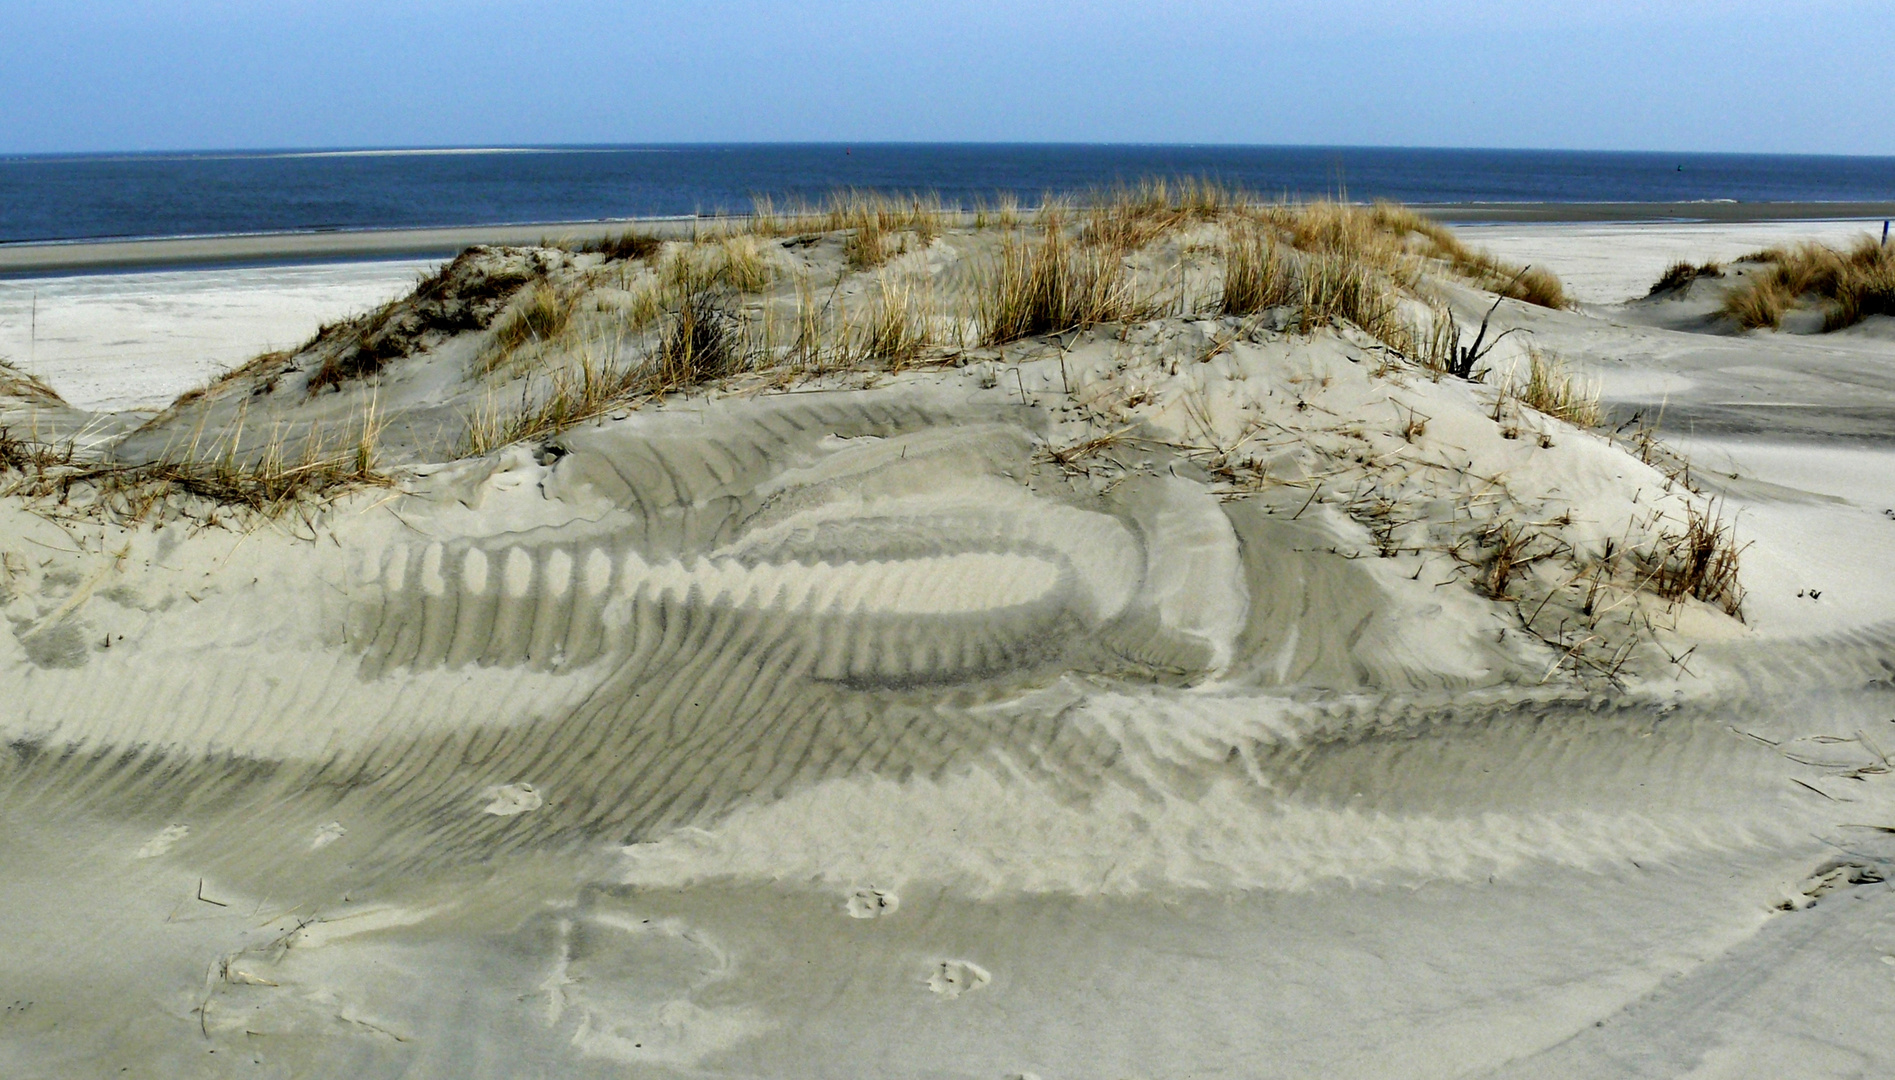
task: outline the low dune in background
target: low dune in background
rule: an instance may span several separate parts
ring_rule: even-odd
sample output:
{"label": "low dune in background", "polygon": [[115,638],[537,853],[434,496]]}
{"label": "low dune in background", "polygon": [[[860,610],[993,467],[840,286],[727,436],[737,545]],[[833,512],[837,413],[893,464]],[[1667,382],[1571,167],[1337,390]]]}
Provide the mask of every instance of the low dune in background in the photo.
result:
{"label": "low dune in background", "polygon": [[[1259,207],[1191,189],[1127,194],[1101,208],[950,220],[924,204],[859,199],[683,238],[471,251],[407,291],[414,267],[348,268],[302,282],[350,302],[314,335],[142,413],[75,366],[90,346],[0,381],[6,496],[0,503],[0,734],[7,965],[0,1053],[7,1075],[718,1076],[1863,1076],[1887,1070],[1895,1041],[1895,901],[1884,883],[1895,819],[1886,752],[1895,748],[1895,484],[1888,469],[1895,341],[1881,315],[1849,329],[1741,332],[1721,317],[1718,279],[1643,295],[1671,259],[1732,256],[1667,250],[1650,273],[1608,269],[1617,244],[1641,267],[1674,237],[1579,225],[1450,234],[1393,208]],[[216,271],[234,342],[279,312],[293,341],[318,309],[268,305],[289,271]],[[95,280],[43,289],[49,324],[118,300]]]}

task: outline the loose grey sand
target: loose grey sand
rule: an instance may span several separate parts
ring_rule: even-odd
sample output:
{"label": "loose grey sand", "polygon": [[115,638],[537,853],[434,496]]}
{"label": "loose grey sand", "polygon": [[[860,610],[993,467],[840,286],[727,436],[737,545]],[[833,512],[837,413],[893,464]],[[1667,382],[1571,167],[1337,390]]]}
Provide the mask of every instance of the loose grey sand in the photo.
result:
{"label": "loose grey sand", "polygon": [[[1603,437],[1496,405],[1492,389],[1394,367],[1363,337],[1164,319],[877,379],[679,396],[534,442],[449,462],[418,432],[479,403],[471,333],[385,371],[375,400],[407,426],[397,487],[359,490],[314,518],[235,526],[182,517],[125,526],[10,498],[0,505],[0,735],[1,1072],[9,1076],[1640,1077],[1878,1076],[1895,1067],[1895,795],[1886,754],[1895,750],[1895,479],[1885,442],[1895,338],[1874,324],[1839,335],[1716,332],[1708,293],[1635,301],[1601,268],[1572,312],[1502,304],[1506,366],[1541,345],[1601,382],[1611,411],[1648,410],[1697,470],[1698,497]],[[259,269],[47,288],[51,325],[87,309],[125,320],[41,373],[74,405],[38,415],[152,454],[200,429],[316,423],[361,406],[350,392],[303,396],[309,365],[179,405],[143,428],[90,411],[203,380],[159,333],[175,317],[231,363],[400,286],[368,265],[301,278]],[[1743,541],[1743,622],[1707,604],[1615,600],[1646,619],[1618,685],[1579,677],[1441,556],[1375,540],[1351,497],[1410,492],[1411,529],[1455,528],[1500,491],[1578,548],[1717,499]],[[1495,226],[1493,247],[1556,270],[1687,247],[1744,247],[1757,234]],[[1068,469],[1048,452],[1099,432],[1100,416],[1143,433],[1121,465]],[[1212,470],[1255,443],[1289,484],[1238,494]],[[958,255],[932,246],[896,264],[948,275]],[[1492,299],[1453,285],[1448,299],[1471,325]]]}

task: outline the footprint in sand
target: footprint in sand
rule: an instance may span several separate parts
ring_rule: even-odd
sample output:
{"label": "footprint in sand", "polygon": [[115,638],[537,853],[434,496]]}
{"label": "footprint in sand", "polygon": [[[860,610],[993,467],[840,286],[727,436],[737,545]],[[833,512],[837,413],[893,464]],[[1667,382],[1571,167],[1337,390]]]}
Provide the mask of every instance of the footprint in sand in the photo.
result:
{"label": "footprint in sand", "polygon": [[891,891],[869,888],[861,888],[854,891],[847,900],[846,909],[849,917],[866,920],[894,914],[899,909],[899,897]]}
{"label": "footprint in sand", "polygon": [[485,813],[502,817],[516,816],[539,808],[543,805],[543,798],[531,783],[515,783],[489,788],[482,792],[482,797],[491,800],[484,809]]}
{"label": "footprint in sand", "polygon": [[991,981],[991,974],[980,965],[967,961],[943,961],[936,965],[928,980],[928,986],[935,993],[946,999],[952,1000],[966,993],[979,989]]}
{"label": "footprint in sand", "polygon": [[162,829],[137,850],[136,857],[140,859],[149,859],[164,855],[189,833],[189,826],[182,824],[171,824]]}
{"label": "footprint in sand", "polygon": [[310,851],[319,850],[343,838],[348,830],[338,822],[332,821],[319,827],[315,831],[310,847]]}

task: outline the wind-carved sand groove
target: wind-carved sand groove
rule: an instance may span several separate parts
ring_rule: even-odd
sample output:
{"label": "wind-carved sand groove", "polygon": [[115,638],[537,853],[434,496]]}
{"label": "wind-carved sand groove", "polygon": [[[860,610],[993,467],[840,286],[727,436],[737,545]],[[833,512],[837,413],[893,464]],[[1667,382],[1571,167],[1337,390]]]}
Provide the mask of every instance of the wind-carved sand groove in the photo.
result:
{"label": "wind-carved sand groove", "polygon": [[[581,542],[536,535],[396,544],[349,587],[361,597],[349,613],[347,640],[362,653],[361,677],[374,680],[400,668],[514,666],[559,671],[641,655],[642,645],[690,609],[753,617],[773,645],[799,658],[792,665],[820,679],[873,683],[927,683],[986,677],[1052,660],[1122,614],[1145,576],[1149,537],[1134,522],[1038,496],[998,470],[1026,471],[1033,445],[1023,432],[1000,425],[936,426],[905,433],[894,425],[938,418],[895,415],[871,424],[888,434],[815,435],[845,424],[802,422],[795,409],[756,425],[779,440],[774,457],[745,439],[581,436],[571,440],[544,486],[550,495],[586,492],[615,504],[607,519]],[[1165,553],[1166,568],[1191,565],[1186,553]]]}
{"label": "wind-carved sand groove", "polygon": [[[1060,599],[1072,589],[1060,564],[1043,555],[968,551],[903,559],[747,564],[729,556],[648,563],[637,551],[602,548],[456,545],[433,544],[392,550],[377,579],[360,583],[381,590],[381,603],[361,606],[351,617],[364,653],[362,675],[372,679],[400,667],[517,666],[559,671],[637,650],[636,635],[652,621],[675,617],[687,607],[752,612],[793,621],[816,654],[818,677],[864,681],[927,681],[967,677],[1004,670],[1031,656],[1031,638],[1044,635],[1065,615]],[[1015,634],[979,632],[997,618],[1017,628]]]}
{"label": "wind-carved sand groove", "polygon": [[[74,773],[70,732],[135,695],[166,716],[145,716],[77,771],[76,803],[100,808],[118,801],[182,819],[216,815],[252,836],[261,821],[301,819],[290,807],[319,803],[324,821],[349,819],[348,848],[391,864],[428,866],[565,837],[634,840],[829,778],[857,775],[940,777],[1001,750],[1073,798],[1100,781],[1118,751],[1109,739],[1061,724],[1056,710],[1001,719],[978,709],[1072,671],[1108,671],[1171,683],[1203,678],[1228,658],[1248,600],[1234,534],[1215,500],[1193,484],[1167,478],[1134,481],[1101,499],[1035,467],[1033,435],[1016,425],[871,397],[863,407],[766,401],[710,429],[697,416],[659,416],[566,436],[529,491],[486,512],[503,527],[475,537],[407,515],[385,521],[345,559],[352,568],[304,586],[325,599],[310,659],[285,669],[214,678],[201,667],[165,684],[115,680],[106,697],[32,706],[36,725],[56,733],[21,745],[14,779]],[[496,785],[531,783],[542,805],[507,817],[485,813]],[[219,829],[205,824],[191,834],[201,853],[218,848]],[[499,496],[478,485],[453,496],[471,506]],[[297,737],[313,720],[331,733]],[[549,526],[545,506],[571,508]]]}
{"label": "wind-carved sand groove", "polygon": [[[767,456],[709,441],[693,455],[648,441],[573,440],[542,486],[572,498],[605,494],[613,507],[577,541],[539,530],[479,539],[392,543],[355,576],[344,638],[361,656],[358,679],[369,687],[429,669],[512,667],[583,677],[593,688],[573,710],[524,722],[472,723],[450,736],[366,746],[320,767],[326,783],[374,785],[383,817],[421,816],[475,776],[532,778],[549,804],[508,824],[504,840],[478,816],[428,827],[430,858],[471,844],[520,843],[570,829],[630,838],[799,783],[866,770],[931,776],[1000,742],[1090,775],[1114,752],[1107,745],[1060,730],[1054,717],[1001,725],[969,714],[967,706],[1015,691],[1023,678],[1102,663],[1099,631],[1138,609],[1143,632],[1192,642],[1203,632],[1167,598],[1139,599],[1147,564],[1166,532],[1142,526],[1135,509],[1120,516],[1044,497],[1001,473],[967,468],[997,458],[1024,472],[1032,443],[997,425],[837,440],[816,427],[789,440],[822,452]],[[1192,566],[1189,549],[1166,554]]]}
{"label": "wind-carved sand groove", "polygon": [[[1242,502],[1223,507],[1200,485],[1159,472],[1097,493],[1036,465],[1033,433],[1011,421],[873,393],[858,404],[782,399],[733,404],[718,419],[660,414],[567,434],[511,497],[479,473],[431,502],[482,507],[479,519],[363,518],[377,529],[311,580],[282,587],[331,597],[304,662],[273,668],[228,660],[213,647],[136,679],[88,680],[86,671],[38,673],[26,706],[40,736],[16,742],[7,781],[54,814],[129,808],[193,826],[177,850],[257,881],[273,871],[258,836],[283,821],[282,866],[309,857],[309,830],[341,820],[352,865],[430,869],[556,844],[655,839],[834,782],[872,778],[940,784],[1000,761],[1056,803],[1083,806],[1117,789],[1155,806],[1231,784],[1261,811],[1282,797],[1324,803],[1389,785],[1416,735],[1440,730],[1441,710],[1387,695],[1455,692],[1463,684],[1384,641],[1364,652],[1380,603],[1353,563],[1307,555],[1332,539]],[[1326,728],[1304,719],[1289,736],[1258,699],[1206,735],[1191,718],[1210,701],[1183,687],[1219,677],[1241,689],[1306,680],[1377,691]],[[1147,712],[1216,751],[1175,761],[1073,702],[1076,685],[1156,688]],[[1596,724],[1582,708],[1510,698],[1449,709],[1468,731],[1540,720],[1576,739],[1636,740],[1623,723]],[[1495,759],[1543,785],[1522,806],[1561,806],[1559,741],[1530,740],[1465,755],[1465,775],[1482,777]],[[1708,738],[1648,767],[1692,773],[1762,749]],[[498,787],[530,783],[538,804],[506,816],[486,812]],[[1888,644],[1871,633],[1853,649],[1850,669],[1871,668]],[[1666,723],[1719,725],[1717,710],[1682,710]],[[319,720],[329,734],[289,738]],[[1501,663],[1492,649],[1468,662]]]}

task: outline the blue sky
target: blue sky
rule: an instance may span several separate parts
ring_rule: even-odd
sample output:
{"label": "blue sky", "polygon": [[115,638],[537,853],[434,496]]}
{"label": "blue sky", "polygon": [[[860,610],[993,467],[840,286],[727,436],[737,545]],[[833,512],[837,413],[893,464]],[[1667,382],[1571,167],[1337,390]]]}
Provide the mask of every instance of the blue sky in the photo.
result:
{"label": "blue sky", "polygon": [[1401,3],[1383,0],[1040,3],[1036,0],[768,3],[722,0],[668,3],[506,0],[0,0],[0,152],[361,146],[808,140],[1098,141],[1522,147],[1895,154],[1895,4],[1882,0],[1790,0]]}

